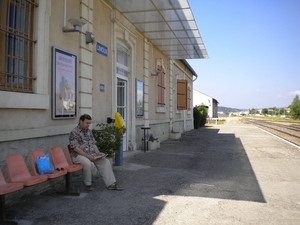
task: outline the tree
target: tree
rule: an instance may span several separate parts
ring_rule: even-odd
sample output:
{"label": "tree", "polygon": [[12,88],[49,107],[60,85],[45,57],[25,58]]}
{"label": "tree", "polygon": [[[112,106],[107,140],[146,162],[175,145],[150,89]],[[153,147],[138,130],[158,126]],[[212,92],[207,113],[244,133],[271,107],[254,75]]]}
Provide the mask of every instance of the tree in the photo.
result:
{"label": "tree", "polygon": [[256,114],[256,109],[252,108],[253,109],[249,110],[249,114],[254,115]]}
{"label": "tree", "polygon": [[265,108],[263,109],[262,110],[262,114],[264,115],[268,114],[268,110],[269,109]]}
{"label": "tree", "polygon": [[299,97],[297,94],[293,101],[290,107],[290,117],[293,119],[300,119],[300,102]]}
{"label": "tree", "polygon": [[281,115],[285,115],[285,109],[283,108],[282,107],[279,111],[280,116]]}

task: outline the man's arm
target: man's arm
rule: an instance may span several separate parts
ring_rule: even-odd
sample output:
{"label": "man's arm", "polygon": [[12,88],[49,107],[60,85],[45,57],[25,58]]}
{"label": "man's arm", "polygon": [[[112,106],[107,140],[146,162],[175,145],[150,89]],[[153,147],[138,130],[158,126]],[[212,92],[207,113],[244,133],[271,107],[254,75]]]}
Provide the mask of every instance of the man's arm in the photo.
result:
{"label": "man's arm", "polygon": [[101,156],[105,156],[106,154],[99,151],[98,147],[95,145],[94,144],[94,148],[97,155]]}
{"label": "man's arm", "polygon": [[95,161],[95,158],[92,156],[86,153],[82,150],[80,148],[76,147],[77,148],[73,148],[73,152],[74,151],[78,154],[83,156],[87,158],[91,161]]}
{"label": "man's arm", "polygon": [[[80,145],[79,143],[80,141],[80,136],[77,130],[75,129],[74,129],[70,132],[69,137],[69,143],[72,150],[73,151],[80,155],[85,157],[89,159],[90,161],[94,161],[94,158],[90,155],[88,154],[78,147]],[[77,146],[77,147],[73,147],[76,146]]]}

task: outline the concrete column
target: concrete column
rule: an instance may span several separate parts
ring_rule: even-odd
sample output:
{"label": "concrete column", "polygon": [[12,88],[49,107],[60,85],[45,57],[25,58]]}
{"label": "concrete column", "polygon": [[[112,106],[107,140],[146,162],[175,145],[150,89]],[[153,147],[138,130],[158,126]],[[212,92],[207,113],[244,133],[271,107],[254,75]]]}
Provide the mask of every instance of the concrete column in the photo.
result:
{"label": "concrete column", "polygon": [[149,127],[149,68],[149,43],[147,39],[145,37],[144,42],[144,80],[144,125],[145,127]]}
{"label": "concrete column", "polygon": [[80,36],[81,36],[80,41],[80,49],[78,67],[78,88],[79,92],[78,96],[79,104],[79,115],[86,113],[92,115],[92,89],[93,69],[92,65],[93,59],[93,44],[86,44],[85,40],[86,36],[86,31],[93,32],[93,0],[81,0],[80,5],[81,18],[85,19],[87,22],[82,28]]}

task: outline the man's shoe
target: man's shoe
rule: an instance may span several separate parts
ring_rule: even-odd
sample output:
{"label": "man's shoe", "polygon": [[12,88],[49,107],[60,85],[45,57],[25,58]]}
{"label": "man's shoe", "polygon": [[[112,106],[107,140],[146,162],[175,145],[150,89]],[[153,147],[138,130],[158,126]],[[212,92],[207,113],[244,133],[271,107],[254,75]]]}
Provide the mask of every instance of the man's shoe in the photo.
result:
{"label": "man's shoe", "polygon": [[116,190],[120,191],[124,189],[116,183],[113,184],[109,186],[108,187],[109,190]]}
{"label": "man's shoe", "polygon": [[90,185],[85,185],[88,191],[95,191],[95,188]]}

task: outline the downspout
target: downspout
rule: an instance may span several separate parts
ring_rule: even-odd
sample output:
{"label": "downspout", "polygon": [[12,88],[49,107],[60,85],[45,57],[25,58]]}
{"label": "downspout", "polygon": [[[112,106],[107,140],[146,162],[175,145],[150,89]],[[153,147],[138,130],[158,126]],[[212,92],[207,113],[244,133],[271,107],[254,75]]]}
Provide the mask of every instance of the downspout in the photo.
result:
{"label": "downspout", "polygon": [[195,75],[195,79],[192,80],[193,82],[197,80],[198,76],[197,74],[193,74],[194,77]]}
{"label": "downspout", "polygon": [[64,0],[64,26],[62,27],[66,27],[66,0]]}

